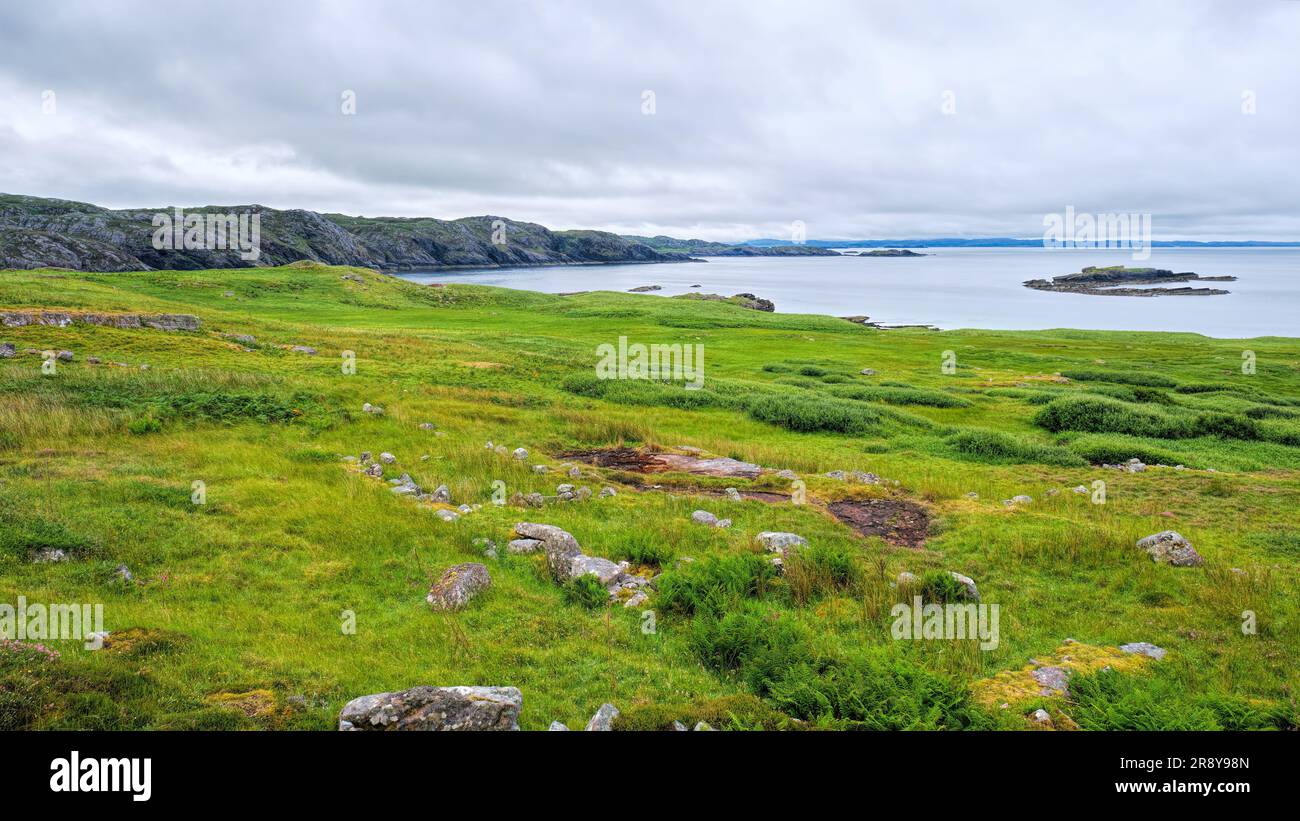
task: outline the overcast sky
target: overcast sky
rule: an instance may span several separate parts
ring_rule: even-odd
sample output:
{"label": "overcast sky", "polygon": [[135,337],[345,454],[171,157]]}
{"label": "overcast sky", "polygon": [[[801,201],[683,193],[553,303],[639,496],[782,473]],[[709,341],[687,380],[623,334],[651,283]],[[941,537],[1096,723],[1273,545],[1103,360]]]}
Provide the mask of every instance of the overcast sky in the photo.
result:
{"label": "overcast sky", "polygon": [[[1217,2],[758,2],[599,0],[592,2],[286,2],[77,2],[6,0],[0,7],[0,191],[82,200],[113,207],[251,203],[368,215],[457,217],[490,213],[544,224],[732,240],[789,235],[792,221],[804,221],[809,239],[1042,234],[1044,213],[1150,212],[1156,238],[1300,239],[1300,1]],[[342,113],[344,91],[355,92],[355,115]]]}

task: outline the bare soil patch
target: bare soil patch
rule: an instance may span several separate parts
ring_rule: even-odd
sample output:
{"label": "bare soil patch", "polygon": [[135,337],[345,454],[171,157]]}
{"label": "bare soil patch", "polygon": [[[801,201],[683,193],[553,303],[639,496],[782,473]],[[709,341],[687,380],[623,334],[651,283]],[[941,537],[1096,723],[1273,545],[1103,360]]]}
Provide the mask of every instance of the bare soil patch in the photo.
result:
{"label": "bare soil patch", "polygon": [[827,507],[834,516],[864,536],[876,536],[893,545],[912,548],[922,547],[929,532],[930,517],[926,508],[914,502],[888,499],[834,501]]}

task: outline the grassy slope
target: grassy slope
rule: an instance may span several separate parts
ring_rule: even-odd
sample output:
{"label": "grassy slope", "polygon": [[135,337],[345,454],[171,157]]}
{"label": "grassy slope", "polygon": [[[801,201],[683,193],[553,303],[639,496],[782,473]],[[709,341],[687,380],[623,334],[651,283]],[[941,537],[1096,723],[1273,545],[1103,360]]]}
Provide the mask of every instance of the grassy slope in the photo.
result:
{"label": "grassy slope", "polygon": [[[1066,636],[1099,645],[1148,640],[1172,651],[1153,675],[1187,698],[1226,695],[1263,699],[1294,712],[1300,489],[1300,448],[1261,440],[1108,438],[1107,434],[1048,433],[1032,422],[1043,392],[1092,389],[1026,379],[1070,369],[1157,373],[1183,382],[1241,385],[1280,404],[1300,395],[1300,340],[1213,340],[1193,335],[1089,332],[873,331],[830,318],[762,314],[723,304],[609,293],[562,297],[471,286],[423,287],[360,270],[291,265],[273,269],[99,274],[0,272],[0,306],[190,312],[205,323],[196,334],[86,327],[0,329],[19,348],[71,348],[78,360],[43,378],[34,355],[0,361],[0,586],[33,602],[104,602],[107,629],[150,628],[160,641],[117,652],[85,653],[73,642],[53,642],[62,659],[9,674],[0,720],[8,726],[331,726],[343,702],[356,695],[423,684],[513,684],[524,691],[523,726],[543,729],[553,718],[580,725],[603,700],[629,705],[696,702],[748,691],[741,678],[705,669],[690,649],[691,622],[663,613],[656,635],[643,635],[631,611],[590,612],[568,602],[528,556],[489,561],[494,587],[460,615],[432,615],[422,600],[431,576],[447,564],[475,559],[474,536],[505,541],[516,520],[546,521],[571,530],[591,553],[613,556],[649,538],[677,557],[744,554],[758,530],[791,530],[859,557],[862,579],[845,591],[819,590],[808,602],[774,595],[764,605],[809,631],[817,653],[847,656],[876,645],[907,662],[969,683],[1051,652]],[[486,441],[529,448],[537,462],[567,448],[619,444],[687,445],[804,474],[815,499],[881,493],[815,476],[830,470],[868,470],[901,482],[901,493],[932,504],[940,532],[919,552],[862,540],[814,508],[622,491],[616,498],[530,511],[490,506],[451,525],[343,467],[341,455],[390,450],[422,486],[447,482],[457,502],[487,502],[497,478],[511,490],[552,492],[557,481],[484,449]],[[709,385],[823,398],[852,387],[892,382],[969,401],[956,408],[845,399],[886,415],[866,434],[796,433],[757,420],[732,403],[696,410],[586,398],[564,390],[565,379],[590,375],[598,343],[631,341],[704,343]],[[985,600],[1002,605],[1002,646],[984,654],[965,644],[892,642],[885,579],[936,567],[974,576]],[[1100,442],[1110,448],[1157,448],[1198,471],[1125,474],[1084,466],[1070,449]],[[1173,526],[1208,559],[1203,570],[1160,567],[1132,548],[1134,539]],[[965,454],[950,443],[957,428],[1000,431],[1021,448],[1053,447],[1067,459]],[[1256,404],[1230,393],[1168,395],[1174,413],[1206,408],[1236,413]],[[31,564],[24,552],[42,544],[71,547],[81,558],[62,564]],[[1108,504],[1048,491],[1098,479],[1108,481]],[[705,530],[688,522],[699,506],[736,521],[730,531]],[[1259,613],[1260,635],[1242,636],[1239,613],[1249,607]],[[144,371],[87,365],[86,355],[151,367]],[[1025,509],[1006,510],[999,501],[1021,492],[1037,500]],[[1258,354],[1258,375],[1238,373],[1244,347]],[[247,353],[220,333],[254,334],[258,345]],[[208,504],[189,503],[193,480],[207,483]],[[357,375],[341,374],[342,350],[357,352]],[[344,608],[357,613],[357,635],[339,630]],[[940,373],[945,349],[958,355],[957,374]],[[139,584],[115,582],[117,564],[128,564]],[[246,417],[281,410],[296,419],[286,423]],[[388,408],[383,418],[360,413],[366,400]],[[315,358],[278,345],[313,345]],[[417,427],[434,421],[444,437]],[[1018,727],[1019,714],[994,719]]]}

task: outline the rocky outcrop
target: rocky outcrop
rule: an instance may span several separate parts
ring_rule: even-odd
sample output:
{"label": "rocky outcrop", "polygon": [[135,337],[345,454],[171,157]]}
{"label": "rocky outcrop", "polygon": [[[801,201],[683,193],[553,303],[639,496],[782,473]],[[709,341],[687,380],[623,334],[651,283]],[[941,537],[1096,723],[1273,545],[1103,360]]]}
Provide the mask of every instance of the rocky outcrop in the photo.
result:
{"label": "rocky outcrop", "polygon": [[672,297],[676,299],[682,299],[725,302],[749,309],[767,312],[774,312],[775,308],[774,302],[757,296],[751,293],[741,293],[728,297],[717,294],[687,293]]}
{"label": "rocky outcrop", "polygon": [[517,721],[522,705],[522,697],[518,688],[467,686],[446,687],[418,686],[404,691],[373,694],[354,699],[345,705],[339,717],[339,730],[507,731],[519,729]]}
{"label": "rocky outcrop", "polygon": [[80,324],[129,329],[136,328],[148,328],[170,331],[197,331],[201,325],[198,317],[186,314],[147,314],[125,313],[119,314],[75,311],[23,310],[0,310],[0,325],[7,327],[19,327],[36,325],[62,327]]}

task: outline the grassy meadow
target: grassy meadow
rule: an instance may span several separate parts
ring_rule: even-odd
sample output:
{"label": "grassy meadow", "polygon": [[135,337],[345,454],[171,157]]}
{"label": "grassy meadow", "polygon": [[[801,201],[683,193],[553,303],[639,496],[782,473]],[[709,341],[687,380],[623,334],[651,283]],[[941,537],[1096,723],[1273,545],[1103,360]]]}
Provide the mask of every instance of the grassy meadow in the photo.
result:
{"label": "grassy meadow", "polygon": [[[0,327],[17,355],[0,360],[0,603],[102,603],[109,642],[98,651],[71,640],[44,640],[57,658],[26,647],[0,647],[0,729],[333,729],[342,704],[357,696],[425,684],[516,686],[523,692],[522,728],[544,730],[555,719],[579,729],[604,701],[617,705],[626,730],[705,720],[718,729],[1031,729],[1033,710],[1047,709],[1057,729],[1295,729],[1300,678],[1300,339],[1222,340],[1168,333],[875,330],[835,318],[763,313],[724,303],[605,292],[558,296],[474,286],[422,286],[366,270],[297,264],[278,268],[97,274],[53,270],[0,272],[0,310],[192,313],[203,323],[196,333],[83,325]],[[644,608],[607,605],[547,579],[542,556],[506,553],[518,521],[552,523],[574,534],[586,551],[662,575]],[[942,570],[974,578],[983,603],[1000,605],[1000,642],[894,640],[890,607],[911,597],[893,582],[905,570],[942,596]],[[809,503],[728,500],[721,489],[791,491],[773,472],[751,481],[669,473],[641,476],[585,465],[562,454],[616,447],[674,451],[683,446],[799,474]],[[597,347],[622,336],[633,342],[704,345],[705,386],[596,379]],[[905,499],[928,511],[930,532],[919,549],[861,536],[825,509],[843,499]],[[365,451],[394,453],[386,478],[406,471],[424,488],[447,484],[453,501],[482,507],[450,523],[343,459]],[[444,567],[472,560],[488,565],[493,586],[458,613],[432,612],[424,596]],[[553,496],[558,482],[617,489],[617,496],[528,508],[492,504],[494,485]],[[1166,528],[1183,533],[1206,560],[1201,568],[1158,565],[1133,543]],[[811,543],[778,574],[753,541],[759,531],[794,531]],[[1031,659],[1054,659],[1075,671],[1068,696],[1044,696],[1026,683]],[[1159,662],[1113,648],[1148,641],[1169,651]],[[887,480],[873,485],[828,477],[828,471],[869,471]],[[73,351],[50,375],[33,349]],[[724,530],[691,522],[697,508],[734,521]],[[1151,466],[1138,474],[1103,467],[1135,456]],[[486,448],[487,442],[530,451],[525,462]],[[478,538],[495,541],[500,558],[483,558]],[[32,561],[47,550],[63,550],[68,561]],[[1093,503],[1093,481],[1105,481],[1105,504]],[[344,373],[344,351],[355,352],[355,373]]]}

